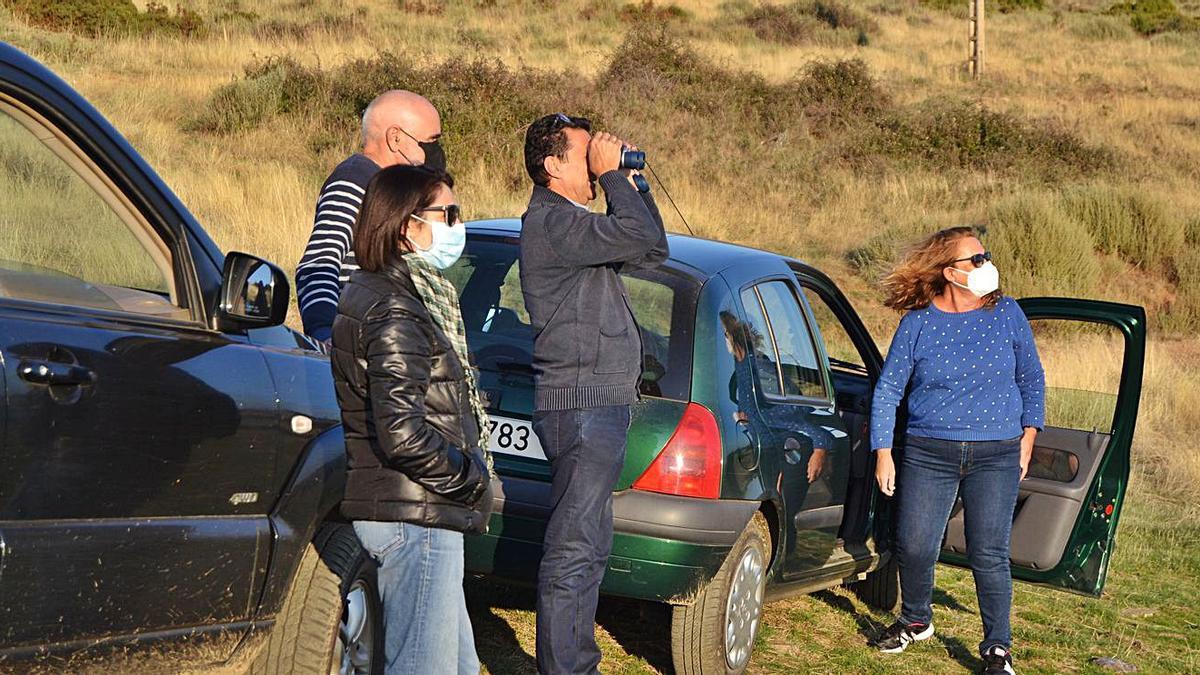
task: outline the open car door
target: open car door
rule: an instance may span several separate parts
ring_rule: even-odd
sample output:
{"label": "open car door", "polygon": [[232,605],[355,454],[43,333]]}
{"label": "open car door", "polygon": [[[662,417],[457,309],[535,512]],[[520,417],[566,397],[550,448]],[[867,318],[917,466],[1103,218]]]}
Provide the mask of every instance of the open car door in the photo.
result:
{"label": "open car door", "polygon": [[[1021,484],[1012,530],[1011,561],[1013,578],[1095,596],[1101,595],[1128,482],[1131,448],[1141,391],[1146,335],[1146,317],[1142,307],[1098,301],[1054,298],[1031,298],[1018,301],[1032,326],[1046,375],[1046,427],[1037,437],[1028,477]],[[968,567],[961,502],[954,506],[941,556],[942,563]]]}

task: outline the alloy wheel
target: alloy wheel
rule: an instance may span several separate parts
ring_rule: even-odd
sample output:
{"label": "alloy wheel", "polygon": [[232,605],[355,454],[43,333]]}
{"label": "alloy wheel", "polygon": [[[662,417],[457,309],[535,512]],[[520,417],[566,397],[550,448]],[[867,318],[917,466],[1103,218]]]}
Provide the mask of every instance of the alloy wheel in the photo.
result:
{"label": "alloy wheel", "polygon": [[760,619],[765,587],[763,555],[757,547],[751,546],[744,552],[739,560],[732,579],[726,607],[725,650],[727,665],[732,670],[737,671],[745,667],[749,660]]}
{"label": "alloy wheel", "polygon": [[345,675],[370,675],[372,670],[374,639],[376,628],[374,624],[376,613],[372,611],[371,594],[374,590],[363,580],[357,579],[346,594],[342,618],[339,624],[337,643],[334,654],[340,657],[333,665],[330,674]]}

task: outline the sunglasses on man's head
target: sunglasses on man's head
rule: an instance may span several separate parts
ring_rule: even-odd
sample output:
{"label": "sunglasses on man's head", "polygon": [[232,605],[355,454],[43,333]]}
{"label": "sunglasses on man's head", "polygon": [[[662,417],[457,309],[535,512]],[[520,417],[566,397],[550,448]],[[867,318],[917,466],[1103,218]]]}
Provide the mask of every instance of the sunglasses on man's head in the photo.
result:
{"label": "sunglasses on man's head", "polygon": [[983,266],[986,262],[990,262],[992,259],[992,255],[989,250],[983,253],[977,254],[967,257],[954,260],[952,263],[956,263],[966,261],[970,261],[974,267],[978,268]]}
{"label": "sunglasses on man's head", "polygon": [[461,207],[457,204],[449,204],[451,205],[433,206],[419,209],[419,212],[428,212],[435,211],[445,213],[445,221],[448,226],[452,227],[462,222]]}
{"label": "sunglasses on man's head", "polygon": [[590,129],[590,120],[580,117],[571,117],[562,112],[554,113],[555,131],[566,127]]}

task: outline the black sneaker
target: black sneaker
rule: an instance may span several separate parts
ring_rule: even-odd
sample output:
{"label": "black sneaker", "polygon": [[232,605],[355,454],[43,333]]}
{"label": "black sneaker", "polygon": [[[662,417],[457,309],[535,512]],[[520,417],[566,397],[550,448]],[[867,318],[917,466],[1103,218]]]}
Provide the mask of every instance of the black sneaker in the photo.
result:
{"label": "black sneaker", "polygon": [[1012,664],[1012,659],[1010,651],[1002,646],[998,645],[992,645],[983,655],[983,659],[986,665],[984,672],[987,675],[999,675],[1004,674],[1011,675],[1015,675],[1015,671]]}
{"label": "black sneaker", "polygon": [[877,638],[875,645],[882,653],[899,653],[904,651],[910,643],[928,639],[934,635],[934,629],[932,624],[908,624],[897,621],[884,631],[882,635]]}

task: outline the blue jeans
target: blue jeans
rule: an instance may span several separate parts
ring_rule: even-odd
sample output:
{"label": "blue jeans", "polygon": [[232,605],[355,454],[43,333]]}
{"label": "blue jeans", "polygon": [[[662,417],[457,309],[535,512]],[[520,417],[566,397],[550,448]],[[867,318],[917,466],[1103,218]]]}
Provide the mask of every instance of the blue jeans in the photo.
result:
{"label": "blue jeans", "polygon": [[352,526],[364,548],[378,564],[378,579],[383,611],[385,672],[391,675],[427,674],[434,675],[479,675],[480,669],[463,589],[464,567],[463,533],[399,522],[355,521]]}
{"label": "blue jeans", "polygon": [[898,521],[896,533],[902,597],[901,622],[930,624],[932,617],[931,601],[935,566],[956,496],[962,497],[969,562],[973,573],[984,633],[980,648],[981,653],[993,645],[1011,646],[1010,614],[1012,597],[1012,584],[1010,564],[1010,538],[1019,485],[1020,437],[1001,441],[949,441],[909,436],[898,474]]}
{"label": "blue jeans", "polygon": [[551,466],[551,515],[547,523],[538,578],[536,629],[536,651],[538,671],[544,675],[597,673],[601,655],[593,633],[599,592],[611,549],[613,532],[612,493],[623,467],[630,416],[630,406],[613,406],[590,409],[536,412],[533,425]]}

